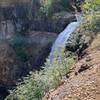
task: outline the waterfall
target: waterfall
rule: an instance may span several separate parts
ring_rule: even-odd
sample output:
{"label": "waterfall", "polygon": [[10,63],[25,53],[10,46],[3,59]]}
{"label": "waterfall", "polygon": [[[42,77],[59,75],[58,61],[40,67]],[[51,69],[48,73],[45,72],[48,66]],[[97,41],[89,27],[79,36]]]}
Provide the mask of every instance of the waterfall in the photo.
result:
{"label": "waterfall", "polygon": [[[82,18],[81,15],[77,14],[75,15],[77,20],[76,22],[72,22],[59,34],[55,42],[52,47],[49,57],[50,63],[52,63],[54,59],[55,52],[57,52],[58,56],[58,57],[62,56],[60,55],[61,49],[64,49],[62,47],[64,47],[65,49],[65,47],[70,36],[77,28],[80,24]],[[59,53],[59,54],[58,54],[58,53]]]}

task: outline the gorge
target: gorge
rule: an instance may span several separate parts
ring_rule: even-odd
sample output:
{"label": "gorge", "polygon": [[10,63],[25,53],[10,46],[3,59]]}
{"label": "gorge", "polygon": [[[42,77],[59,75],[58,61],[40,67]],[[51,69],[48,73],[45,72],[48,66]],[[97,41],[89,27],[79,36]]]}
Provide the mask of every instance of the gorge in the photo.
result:
{"label": "gorge", "polygon": [[[11,37],[7,37],[6,42],[4,37],[1,42],[0,49],[1,53],[0,59],[0,71],[2,72],[0,76],[2,86],[0,91],[6,91],[0,95],[6,96],[7,94],[6,100],[99,100],[100,96],[100,79],[99,81],[100,73],[100,42],[99,44],[100,36],[99,37],[100,29],[100,0],[44,0],[33,0],[29,3],[30,7],[26,5],[24,11],[27,6],[28,10],[27,17],[22,17],[23,14],[22,7],[20,10],[16,9],[14,7],[14,20],[13,20],[15,28],[15,33],[13,33]],[[84,4],[82,6],[80,5],[81,1],[84,1]],[[11,89],[9,96],[8,93],[8,89]],[[7,28],[5,28],[4,35],[5,35]],[[73,13],[73,7],[76,10]],[[29,23],[24,24],[27,20]],[[80,13],[78,13],[82,11],[82,17]],[[57,57],[55,54],[57,49]],[[22,13],[15,13],[17,11]],[[77,12],[75,19],[75,12]],[[22,14],[20,17],[18,17],[20,14]],[[5,26],[9,26],[6,23]],[[49,56],[49,59],[45,59]],[[7,86],[9,88],[4,88]],[[15,15],[17,14],[17,17]]]}

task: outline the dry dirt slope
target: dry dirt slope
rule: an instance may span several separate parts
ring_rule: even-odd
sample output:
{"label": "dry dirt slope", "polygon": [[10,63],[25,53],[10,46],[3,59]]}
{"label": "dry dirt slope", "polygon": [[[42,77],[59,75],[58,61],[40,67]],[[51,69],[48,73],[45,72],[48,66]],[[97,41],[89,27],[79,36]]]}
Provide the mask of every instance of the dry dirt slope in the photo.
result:
{"label": "dry dirt slope", "polygon": [[100,33],[95,39],[91,45],[87,50],[87,55],[86,55],[79,61],[77,63],[74,68],[69,75],[69,78],[65,78],[65,80],[64,84],[59,87],[55,90],[49,93],[47,94],[49,95],[45,96],[46,97],[42,99],[44,100],[100,100]]}

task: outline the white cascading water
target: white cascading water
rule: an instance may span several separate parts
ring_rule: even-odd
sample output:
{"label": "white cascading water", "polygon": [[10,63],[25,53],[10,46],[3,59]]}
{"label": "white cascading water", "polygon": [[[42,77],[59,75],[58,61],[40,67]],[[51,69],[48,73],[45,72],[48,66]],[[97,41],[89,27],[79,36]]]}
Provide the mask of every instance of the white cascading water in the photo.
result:
{"label": "white cascading water", "polygon": [[66,45],[69,38],[72,32],[73,33],[75,31],[80,24],[82,18],[80,14],[77,14],[75,15],[77,20],[76,22],[72,22],[64,29],[65,30],[61,32],[58,36],[55,42],[52,47],[49,57],[50,63],[53,63],[55,52],[57,52],[59,58],[61,56],[60,53],[60,52],[62,48],[63,45],[64,49]]}

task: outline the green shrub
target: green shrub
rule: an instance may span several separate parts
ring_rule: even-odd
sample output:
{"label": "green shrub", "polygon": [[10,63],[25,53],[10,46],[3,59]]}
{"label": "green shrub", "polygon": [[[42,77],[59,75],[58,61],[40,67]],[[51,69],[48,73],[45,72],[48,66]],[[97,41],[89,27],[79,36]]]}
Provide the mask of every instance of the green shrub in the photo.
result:
{"label": "green shrub", "polygon": [[100,0],[85,0],[84,8],[85,14],[85,18],[86,16],[88,26],[90,31],[97,32],[99,32],[100,30]]}

